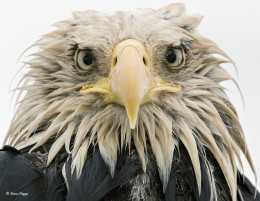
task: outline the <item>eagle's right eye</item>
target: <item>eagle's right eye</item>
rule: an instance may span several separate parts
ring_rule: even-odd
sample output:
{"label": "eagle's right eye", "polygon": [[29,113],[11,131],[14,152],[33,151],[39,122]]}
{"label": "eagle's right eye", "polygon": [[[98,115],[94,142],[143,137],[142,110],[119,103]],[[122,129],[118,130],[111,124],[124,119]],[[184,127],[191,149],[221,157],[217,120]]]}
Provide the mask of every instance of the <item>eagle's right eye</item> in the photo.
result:
{"label": "eagle's right eye", "polygon": [[93,67],[94,59],[93,55],[90,49],[77,49],[75,53],[74,59],[75,61],[75,66],[78,72],[82,73],[86,73],[90,71]]}

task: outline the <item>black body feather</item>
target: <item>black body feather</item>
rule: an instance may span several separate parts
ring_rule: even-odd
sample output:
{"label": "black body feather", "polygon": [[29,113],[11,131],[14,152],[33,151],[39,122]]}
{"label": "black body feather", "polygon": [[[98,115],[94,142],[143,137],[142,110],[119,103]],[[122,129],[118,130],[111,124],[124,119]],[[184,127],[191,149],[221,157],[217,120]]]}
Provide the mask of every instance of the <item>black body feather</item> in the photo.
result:
{"label": "black body feather", "polygon": [[71,175],[71,159],[69,159],[65,166],[66,174],[67,185],[69,190],[67,196],[67,201],[83,200],[94,201],[98,201],[100,200],[115,188],[119,188],[128,182],[137,169],[136,164],[132,163],[127,163],[127,157],[119,157],[118,160],[114,177],[111,176],[108,170],[98,149],[96,149],[92,154],[92,156],[88,156],[88,158],[83,168],[81,176],[77,178],[76,174]]}
{"label": "black body feather", "polygon": [[238,201],[250,201],[254,200],[259,201],[260,199],[260,194],[257,190],[246,177],[244,177],[239,171],[237,175],[238,193]]}
{"label": "black body feather", "polygon": [[5,146],[0,152],[0,200],[3,201],[64,201],[65,199],[64,192],[66,192],[65,184],[60,171],[61,171],[60,167],[53,165],[46,167],[45,163],[35,154],[23,154],[22,151],[19,151],[9,146]]}
{"label": "black body feather", "polygon": [[[89,153],[81,174],[78,179],[75,173],[71,175],[71,158],[66,154],[60,153],[58,157],[48,166],[46,164],[46,155],[49,151],[46,147],[36,150],[30,154],[26,154],[28,149],[19,151],[6,145],[0,152],[0,200],[7,201],[39,201],[43,200],[52,201],[125,201],[129,200],[148,201],[209,201],[212,195],[211,180],[211,173],[217,180],[216,185],[218,201],[231,201],[229,190],[220,169],[211,153],[206,153],[207,157],[200,155],[200,161],[202,178],[201,189],[201,193],[199,194],[194,171],[188,153],[184,146],[180,143],[179,148],[174,153],[171,172],[168,184],[165,193],[163,193],[156,163],[150,148],[148,147],[147,172],[143,173],[136,149],[130,153],[126,151],[119,153],[114,177],[111,176],[107,167],[103,160],[98,148],[96,148]],[[250,181],[238,172],[237,180],[238,186],[237,201],[260,201],[260,195],[258,191],[255,198],[255,188]],[[61,171],[64,164],[67,183],[66,187]],[[133,193],[141,189],[141,190],[137,197],[132,196]],[[214,171],[210,171],[210,166],[214,166]],[[141,195],[139,200],[136,198]]]}
{"label": "black body feather", "polygon": [[46,193],[47,181],[44,175],[38,167],[30,160],[15,149],[6,145],[0,152],[0,200],[3,201],[42,201],[46,200]]}

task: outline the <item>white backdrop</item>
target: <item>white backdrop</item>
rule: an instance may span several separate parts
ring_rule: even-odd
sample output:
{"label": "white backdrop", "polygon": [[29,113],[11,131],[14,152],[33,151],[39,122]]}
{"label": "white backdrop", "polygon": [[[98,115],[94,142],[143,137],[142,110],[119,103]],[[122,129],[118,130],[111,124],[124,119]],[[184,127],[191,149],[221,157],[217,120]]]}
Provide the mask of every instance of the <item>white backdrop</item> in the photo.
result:
{"label": "white backdrop", "polygon": [[[205,0],[180,0],[177,2],[185,2],[188,13],[199,13],[205,16],[198,30],[204,35],[215,41],[236,63],[239,71],[238,76],[230,65],[227,65],[229,72],[235,77],[239,84],[245,101],[245,108],[238,91],[233,83],[223,83],[229,89],[228,93],[237,110],[244,129],[247,141],[259,177],[260,175],[260,133],[259,129],[260,121],[260,59],[260,11],[260,0],[217,0],[213,1]],[[150,0],[133,0],[129,1],[111,0],[54,0],[37,1],[33,0],[9,0],[0,2],[0,90],[1,94],[0,103],[0,142],[1,144],[5,135],[14,112],[14,101],[11,102],[11,95],[10,90],[16,86],[21,76],[19,72],[14,81],[12,81],[16,73],[22,65],[22,61],[26,61],[26,57],[22,57],[17,63],[17,60],[24,50],[39,38],[40,35],[47,33],[53,29],[50,25],[57,21],[70,18],[72,11],[79,10],[94,9],[103,11],[118,10],[123,10],[141,7],[150,7],[156,9],[174,2],[169,0],[152,1]],[[254,177],[247,163],[245,161],[245,173],[253,181]]]}

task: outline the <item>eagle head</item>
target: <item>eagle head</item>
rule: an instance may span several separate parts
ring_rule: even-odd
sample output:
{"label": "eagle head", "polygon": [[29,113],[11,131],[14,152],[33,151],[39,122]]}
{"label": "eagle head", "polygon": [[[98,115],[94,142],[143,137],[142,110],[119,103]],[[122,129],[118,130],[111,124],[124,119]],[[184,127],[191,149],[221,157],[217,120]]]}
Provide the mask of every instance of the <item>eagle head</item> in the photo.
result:
{"label": "eagle head", "polygon": [[56,157],[61,148],[65,147],[66,152],[72,156],[72,171],[80,175],[84,164],[87,159],[89,149],[97,146],[113,177],[119,153],[125,149],[136,149],[144,172],[147,164],[147,149],[150,148],[156,160],[160,177],[165,191],[171,170],[173,154],[180,142],[184,145],[190,157],[195,174],[198,188],[201,189],[201,172],[199,156],[207,158],[205,153],[208,149],[216,159],[222,171],[233,198],[236,196],[236,157],[241,164],[240,150],[243,152],[254,170],[248,150],[245,142],[244,135],[235,110],[220,83],[226,80],[233,80],[221,64],[232,61],[215,43],[199,34],[196,29],[202,19],[201,15],[187,15],[183,4],[171,4],[158,10],[150,9],[140,9],[107,13],[89,10],[81,12],[75,12],[72,18],[55,24],[56,29],[45,35],[33,45],[39,47],[39,51],[33,54],[32,59],[26,63],[30,70],[25,76],[19,89],[26,92],[20,102],[6,138],[10,144],[18,149],[32,146],[30,152],[49,142],[48,165]]}

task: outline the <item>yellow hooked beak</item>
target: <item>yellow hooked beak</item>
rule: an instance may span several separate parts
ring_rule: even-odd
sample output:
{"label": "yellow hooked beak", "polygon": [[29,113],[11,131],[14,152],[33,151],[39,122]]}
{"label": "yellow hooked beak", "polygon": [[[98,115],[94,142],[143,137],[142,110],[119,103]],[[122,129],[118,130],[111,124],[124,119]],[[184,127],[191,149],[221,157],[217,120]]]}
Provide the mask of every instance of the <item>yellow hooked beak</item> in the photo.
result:
{"label": "yellow hooked beak", "polygon": [[153,94],[160,91],[167,91],[175,93],[181,91],[181,86],[177,84],[171,83],[165,83],[162,79],[158,78],[152,76],[149,65],[149,60],[147,51],[143,44],[138,41],[132,39],[128,39],[121,42],[117,44],[113,50],[112,56],[113,58],[111,66],[111,70],[109,78],[102,78],[96,83],[92,85],[86,85],[81,88],[80,93],[84,94],[93,93],[101,93],[106,94],[106,98],[102,104],[106,104],[114,102],[123,105],[126,109],[131,129],[134,129],[138,118],[139,107],[143,104],[149,102],[156,102],[156,99],[153,98]]}

